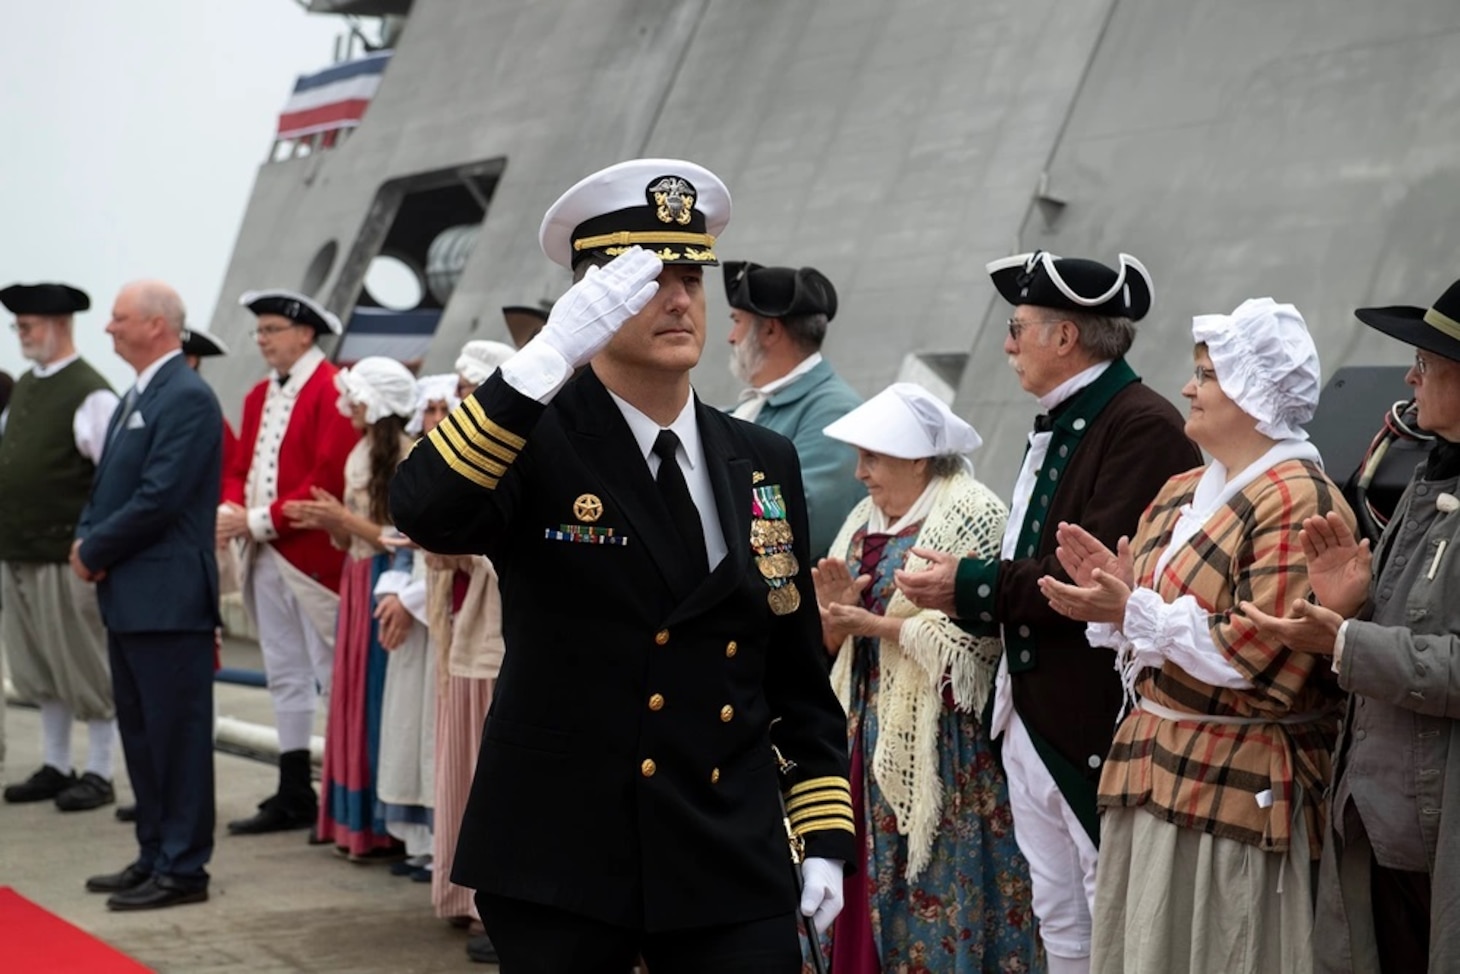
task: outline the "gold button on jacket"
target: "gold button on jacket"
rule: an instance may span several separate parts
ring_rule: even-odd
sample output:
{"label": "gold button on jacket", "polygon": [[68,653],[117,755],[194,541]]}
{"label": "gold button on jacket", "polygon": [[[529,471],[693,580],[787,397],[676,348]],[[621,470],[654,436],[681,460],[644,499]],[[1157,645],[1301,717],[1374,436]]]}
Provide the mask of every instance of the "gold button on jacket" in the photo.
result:
{"label": "gold button on jacket", "polygon": [[655,762],[651,759],[645,759],[641,764],[641,773],[644,778],[653,777],[657,769]]}
{"label": "gold button on jacket", "polygon": [[660,646],[666,645],[669,640],[669,633],[667,629],[665,630],[661,630],[655,634],[654,639],[655,643]]}
{"label": "gold button on jacket", "polygon": [[650,696],[648,706],[651,711],[658,711],[662,709],[665,703],[665,699],[662,694],[656,693]]}

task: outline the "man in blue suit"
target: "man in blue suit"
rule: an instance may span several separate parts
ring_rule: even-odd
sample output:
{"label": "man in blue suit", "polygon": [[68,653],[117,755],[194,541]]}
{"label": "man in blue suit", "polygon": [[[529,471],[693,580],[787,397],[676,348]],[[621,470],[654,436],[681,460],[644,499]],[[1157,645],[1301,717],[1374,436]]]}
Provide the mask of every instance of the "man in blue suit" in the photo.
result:
{"label": "man in blue suit", "polygon": [[781,434],[793,442],[800,461],[810,524],[810,557],[823,558],[850,511],[867,493],[856,477],[857,450],[823,435],[824,428],[862,403],[861,397],[833,371],[820,352],[828,324],[837,312],[837,295],[830,281],[815,268],[765,267],[755,263],[726,261],[723,266],[727,300],[731,308],[731,372],[747,386],[733,415]]}
{"label": "man in blue suit", "polygon": [[221,473],[222,419],[215,395],[182,357],[185,309],[176,291],[158,281],[126,285],[117,297],[107,329],[118,355],[137,371],[137,380],[116,411],[107,432],[108,443],[71,551],[71,568],[83,579],[97,582],[101,614],[106,627],[117,715],[128,772],[137,801],[136,830],[140,851],[136,860],[119,872],[88,878],[87,890],[111,893],[106,905],[113,910],[152,909],[206,900],[215,817],[212,745],[212,695],[214,630],[219,623],[214,524]]}

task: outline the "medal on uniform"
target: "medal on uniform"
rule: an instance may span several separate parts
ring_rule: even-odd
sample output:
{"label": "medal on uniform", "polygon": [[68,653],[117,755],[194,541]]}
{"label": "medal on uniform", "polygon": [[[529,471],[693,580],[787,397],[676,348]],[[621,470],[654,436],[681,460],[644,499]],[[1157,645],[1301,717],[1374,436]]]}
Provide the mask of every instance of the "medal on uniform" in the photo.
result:
{"label": "medal on uniform", "polygon": [[801,606],[801,597],[794,580],[801,567],[792,550],[793,536],[787,517],[787,508],[779,485],[753,482],[750,539],[757,570],[768,586],[767,600],[771,611],[778,616],[794,613]]}

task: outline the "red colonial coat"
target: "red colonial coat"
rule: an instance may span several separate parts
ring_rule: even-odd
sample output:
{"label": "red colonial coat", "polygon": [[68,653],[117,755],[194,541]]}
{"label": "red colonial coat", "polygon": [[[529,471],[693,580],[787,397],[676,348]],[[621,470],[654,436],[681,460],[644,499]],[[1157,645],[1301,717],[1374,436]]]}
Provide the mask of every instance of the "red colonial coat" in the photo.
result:
{"label": "red colonial coat", "polygon": [[[337,593],[345,554],[334,547],[325,531],[293,529],[282,510],[287,501],[312,498],[310,487],[319,487],[338,498],[344,494],[344,462],[360,435],[336,407],[335,366],[322,360],[299,391],[278,452],[277,497],[269,507],[277,537],[270,542],[289,563]],[[245,396],[240,433],[236,447],[228,452],[223,479],[223,501],[246,507],[246,484],[260,429],[265,401],[272,378],[265,378]]]}

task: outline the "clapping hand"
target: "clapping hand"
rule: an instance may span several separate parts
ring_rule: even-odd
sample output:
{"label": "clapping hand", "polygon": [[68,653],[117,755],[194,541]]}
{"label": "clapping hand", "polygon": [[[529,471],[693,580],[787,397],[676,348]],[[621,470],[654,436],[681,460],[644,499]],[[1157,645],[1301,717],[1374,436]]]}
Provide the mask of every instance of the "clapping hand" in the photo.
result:
{"label": "clapping hand", "polygon": [[1344,618],[1355,616],[1367,600],[1371,576],[1372,554],[1368,540],[1358,541],[1341,516],[1331,511],[1327,516],[1311,516],[1302,523],[1300,541],[1308,569],[1309,582],[1320,604]]}
{"label": "clapping hand", "polygon": [[[894,576],[897,589],[918,608],[941,611],[952,619],[957,617],[955,596],[957,571],[960,560],[959,556],[914,546],[910,553],[928,562],[921,571],[913,571],[903,568],[896,570]],[[976,553],[970,552],[968,557],[977,557]]]}
{"label": "clapping hand", "polygon": [[845,560],[838,558],[823,558],[810,569],[823,628],[824,642],[829,651],[835,652],[848,635],[861,634],[858,630],[865,628],[865,621],[853,613],[876,617],[858,605],[871,580],[871,576],[866,574],[853,578]]}
{"label": "clapping hand", "polygon": [[378,638],[383,649],[390,651],[397,649],[403,644],[414,622],[413,618],[396,595],[388,594],[380,598],[373,614],[378,623]]}
{"label": "clapping hand", "polygon": [[1241,613],[1254,624],[1263,638],[1271,643],[1283,645],[1293,651],[1321,655],[1333,655],[1338,631],[1344,620],[1343,616],[1331,609],[1300,599],[1293,602],[1286,618],[1280,618],[1263,612],[1250,602],[1240,602]]}
{"label": "clapping hand", "polygon": [[292,527],[303,530],[319,529],[334,533],[343,533],[347,511],[341,501],[328,492],[316,486],[311,486],[310,490],[313,499],[289,501],[283,505],[283,513],[290,521]]}
{"label": "clapping hand", "polygon": [[1097,569],[1118,579],[1128,588],[1133,588],[1135,583],[1133,564],[1128,538],[1123,536],[1117,541],[1117,551],[1113,552],[1094,536],[1078,525],[1061,522],[1057,528],[1057,559],[1077,586],[1088,587],[1094,585],[1094,573]]}

